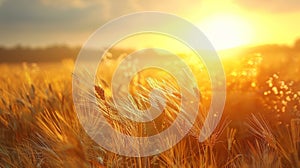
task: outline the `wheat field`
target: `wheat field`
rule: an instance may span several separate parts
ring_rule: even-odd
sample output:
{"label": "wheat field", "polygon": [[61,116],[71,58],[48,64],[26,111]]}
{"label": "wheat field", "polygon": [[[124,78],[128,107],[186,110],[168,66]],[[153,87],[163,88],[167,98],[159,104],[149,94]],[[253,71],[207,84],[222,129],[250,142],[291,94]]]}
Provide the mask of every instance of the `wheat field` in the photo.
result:
{"label": "wheat field", "polygon": [[[299,81],[294,75],[292,81],[286,73],[274,73],[275,71],[267,69],[261,65],[265,58],[259,54],[253,54],[235,62],[223,60],[227,79],[227,99],[223,118],[213,134],[204,142],[199,142],[197,138],[199,129],[206,115],[207,108],[199,108],[200,114],[189,134],[185,136],[183,140],[170,149],[157,155],[146,157],[127,157],[118,155],[104,149],[92,140],[83,129],[74,110],[72,95],[72,73],[74,62],[70,60],[52,64],[48,63],[40,64],[31,63],[15,64],[1,64],[0,69],[1,74],[0,79],[0,167],[6,168],[35,167],[51,167],[55,168],[62,167],[144,167],[194,167],[213,168],[217,167],[240,168],[265,168],[269,167],[276,168],[295,168],[300,167],[300,115],[299,106],[300,102]],[[168,99],[169,103],[166,115],[160,117],[156,122],[145,126],[125,120],[119,116],[114,108],[110,99],[109,88],[105,88],[104,83],[95,84],[94,93],[97,97],[99,108],[114,127],[122,133],[138,136],[143,136],[158,133],[146,128],[156,126],[158,132],[168,127],[176,115],[178,109],[176,97]],[[146,108],[147,104],[141,101],[142,94],[138,91],[134,96],[136,105],[140,108]],[[202,98],[205,102],[210,100],[209,94],[204,93]],[[145,84],[137,82],[137,85],[145,86]],[[147,93],[146,86],[142,91]]]}

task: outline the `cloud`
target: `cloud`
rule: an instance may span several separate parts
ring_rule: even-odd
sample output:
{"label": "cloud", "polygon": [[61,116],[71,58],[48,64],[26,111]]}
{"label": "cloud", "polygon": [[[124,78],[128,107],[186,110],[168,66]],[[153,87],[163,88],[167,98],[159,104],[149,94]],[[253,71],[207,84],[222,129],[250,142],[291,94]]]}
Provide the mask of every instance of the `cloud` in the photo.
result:
{"label": "cloud", "polygon": [[291,12],[295,12],[300,11],[300,1],[298,0],[235,0],[236,3],[239,4],[239,5],[252,10],[257,10],[275,13]]}
{"label": "cloud", "polygon": [[4,2],[6,0],[0,0],[0,7]]}
{"label": "cloud", "polygon": [[185,0],[187,1],[170,0],[166,1],[156,0],[151,1],[147,0],[121,0],[123,1],[117,0],[97,0],[98,4],[100,5],[102,10],[105,17],[109,19],[113,18],[127,14],[134,12],[141,11],[150,11],[148,10],[157,11],[168,12],[176,14],[180,14],[179,15],[185,11],[190,11],[192,6],[193,7],[200,7],[201,1],[199,0]]}
{"label": "cloud", "polygon": [[93,5],[98,3],[96,2],[100,2],[96,0],[39,0],[45,5],[57,7],[66,7],[64,8],[69,7],[79,8],[83,8]]}
{"label": "cloud", "polygon": [[34,40],[44,38],[46,41],[56,35],[59,42],[62,37],[66,38],[68,33],[70,36],[74,36],[79,33],[83,33],[90,34],[100,26],[111,19],[127,14],[138,11],[151,10],[170,12],[176,14],[180,14],[185,11],[189,11],[191,7],[194,7],[200,4],[198,0],[191,0],[181,1],[173,0],[163,1],[153,0],[154,1],[143,0],[63,0],[0,0],[0,37],[7,37],[0,39],[0,44],[6,43],[8,39],[11,41],[21,41],[28,42],[28,39]]}
{"label": "cloud", "polygon": [[99,15],[95,14],[98,8],[95,6],[91,6],[83,8],[74,7],[74,6],[57,7],[49,4],[45,4],[43,1],[35,0],[21,0],[23,1],[15,0],[9,0],[4,2],[0,8],[0,27],[5,29],[14,30],[22,30],[25,32],[29,30],[36,31],[45,31],[53,29],[56,29],[57,32],[66,30],[67,31],[71,31],[80,29],[85,30],[87,26],[92,26],[99,25]]}

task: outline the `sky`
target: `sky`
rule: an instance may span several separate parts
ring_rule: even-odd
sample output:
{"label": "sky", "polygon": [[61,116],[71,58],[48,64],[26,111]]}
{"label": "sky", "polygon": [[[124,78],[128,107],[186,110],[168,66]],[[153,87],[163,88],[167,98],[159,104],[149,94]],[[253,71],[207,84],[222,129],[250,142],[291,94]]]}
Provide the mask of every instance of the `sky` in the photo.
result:
{"label": "sky", "polygon": [[23,45],[28,46],[42,46],[60,44],[65,44],[75,46],[81,46],[97,28],[112,19],[135,12],[148,10],[152,10],[166,12],[174,14],[184,18],[197,26],[217,48],[222,49],[245,45],[255,45],[271,43],[286,44],[292,45],[295,40],[300,37],[300,1],[298,0],[237,0],[173,0],[161,1],[155,0],[151,1],[141,0],[0,0],[0,45],[5,46]]}

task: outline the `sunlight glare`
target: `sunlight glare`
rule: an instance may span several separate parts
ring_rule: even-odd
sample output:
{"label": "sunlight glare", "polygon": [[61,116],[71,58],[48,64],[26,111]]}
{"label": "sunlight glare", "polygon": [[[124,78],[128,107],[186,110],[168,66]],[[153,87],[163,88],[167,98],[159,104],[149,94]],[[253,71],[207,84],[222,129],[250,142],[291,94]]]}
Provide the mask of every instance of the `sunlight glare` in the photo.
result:
{"label": "sunlight glare", "polygon": [[251,26],[247,21],[240,17],[233,15],[226,15],[222,14],[224,15],[218,15],[208,18],[200,23],[198,27],[200,28],[212,43],[217,50],[222,50],[249,44],[251,42],[252,34]]}

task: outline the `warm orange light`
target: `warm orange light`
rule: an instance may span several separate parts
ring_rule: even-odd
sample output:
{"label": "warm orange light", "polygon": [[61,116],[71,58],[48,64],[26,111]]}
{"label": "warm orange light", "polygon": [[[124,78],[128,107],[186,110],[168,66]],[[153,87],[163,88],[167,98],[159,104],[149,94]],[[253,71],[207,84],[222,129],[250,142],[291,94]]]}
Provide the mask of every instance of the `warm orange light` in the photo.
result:
{"label": "warm orange light", "polygon": [[199,27],[209,39],[217,50],[219,50],[231,48],[243,45],[245,45],[251,42],[252,38],[252,33],[251,26],[247,21],[242,18],[238,16],[232,15],[220,14],[212,17],[210,17],[206,19],[199,24]]}

